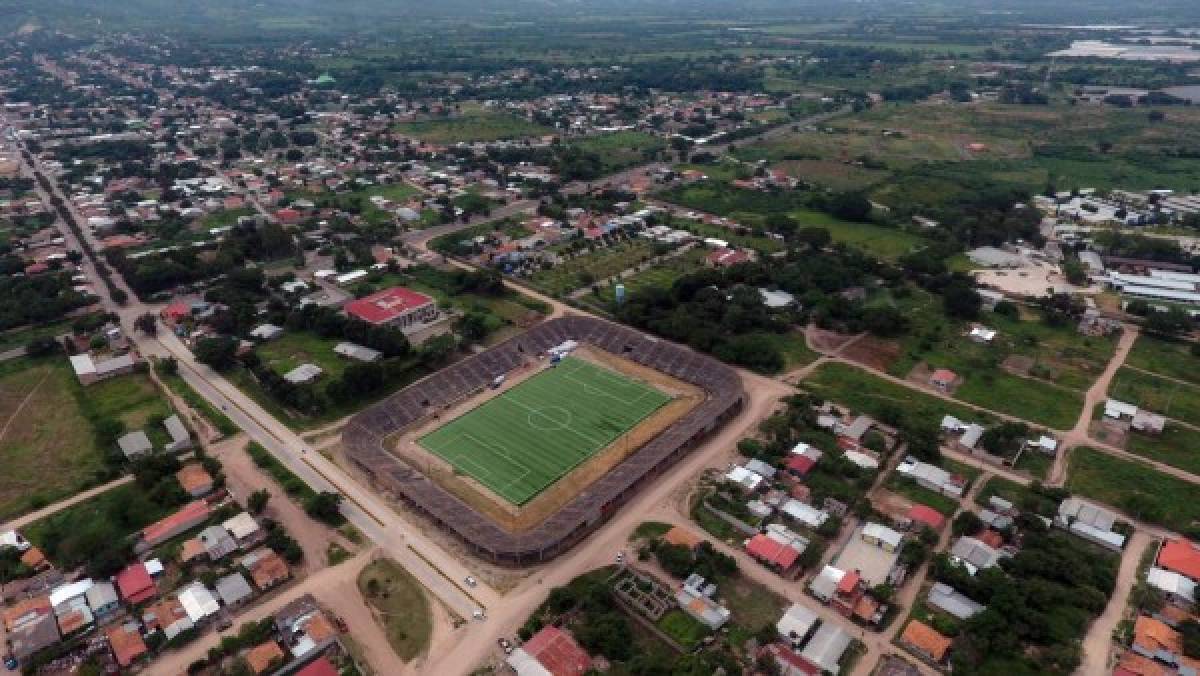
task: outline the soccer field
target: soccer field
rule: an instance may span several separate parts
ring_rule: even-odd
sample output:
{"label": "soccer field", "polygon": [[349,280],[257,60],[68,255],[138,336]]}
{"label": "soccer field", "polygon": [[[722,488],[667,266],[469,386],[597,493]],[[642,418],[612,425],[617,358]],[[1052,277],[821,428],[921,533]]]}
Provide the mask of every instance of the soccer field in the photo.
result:
{"label": "soccer field", "polygon": [[419,439],[419,444],[515,505],[523,505],[564,475],[608,445],[670,400],[666,394],[614,372],[576,358],[566,358],[556,366],[545,370]]}

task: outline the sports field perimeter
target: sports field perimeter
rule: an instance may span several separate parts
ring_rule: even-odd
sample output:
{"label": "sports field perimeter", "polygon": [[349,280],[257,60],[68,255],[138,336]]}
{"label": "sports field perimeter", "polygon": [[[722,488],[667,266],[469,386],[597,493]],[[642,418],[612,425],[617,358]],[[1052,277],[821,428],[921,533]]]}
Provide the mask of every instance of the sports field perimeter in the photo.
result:
{"label": "sports field perimeter", "polygon": [[515,505],[522,505],[636,425],[670,400],[666,394],[622,375],[571,356],[537,374],[419,439],[420,445]]}

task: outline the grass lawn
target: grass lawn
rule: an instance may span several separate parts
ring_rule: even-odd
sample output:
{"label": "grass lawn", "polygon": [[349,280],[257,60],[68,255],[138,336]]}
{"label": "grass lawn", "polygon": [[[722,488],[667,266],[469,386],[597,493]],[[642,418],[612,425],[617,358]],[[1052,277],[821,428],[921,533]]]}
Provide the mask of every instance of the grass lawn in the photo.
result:
{"label": "grass lawn", "polygon": [[421,445],[514,504],[521,505],[620,436],[670,400],[666,395],[614,372],[576,358],[566,358],[554,368],[548,368],[418,440]]}
{"label": "grass lawn", "polygon": [[[628,295],[650,287],[669,289],[678,278],[702,268],[708,251],[701,247],[693,247],[685,252],[654,264],[620,281],[625,287]],[[601,298],[607,302],[615,301],[615,292],[611,285],[601,290]]]}
{"label": "grass lawn", "polygon": [[974,420],[982,423],[990,422],[990,415],[880,378],[866,371],[841,363],[826,363],[818,367],[810,377],[803,382],[803,387],[818,395],[843,404],[858,412],[865,413],[881,420],[893,420],[900,416],[908,420],[931,420],[940,421],[943,415],[950,414],[962,420]]}
{"label": "grass lawn", "polygon": [[1196,425],[1200,425],[1200,385],[1193,386],[1172,381],[1128,368],[1122,367],[1117,373],[1109,392],[1111,397],[1169,417]]}
{"label": "grass lawn", "polygon": [[0,485],[0,522],[70,495],[92,483],[99,472],[104,470],[104,451],[96,446],[91,425],[81,410],[80,402],[84,395],[65,356],[39,360],[17,359],[0,364],[0,463],[5,480]]}
{"label": "grass lawn", "polygon": [[389,644],[396,655],[406,662],[422,655],[428,650],[433,627],[431,607],[425,592],[416,579],[401,566],[389,559],[381,559],[371,563],[360,572],[357,582],[359,590],[387,635]]}
{"label": "grass lawn", "polygon": [[1200,431],[1173,423],[1168,423],[1161,436],[1153,436],[1131,431],[1128,438],[1127,451],[1200,475]]}
{"label": "grass lawn", "polygon": [[919,485],[912,479],[893,473],[885,483],[885,487],[895,493],[903,496],[914,502],[928,506],[948,517],[954,514],[960,503],[954,498],[928,489]]}
{"label": "grass lawn", "polygon": [[732,622],[754,635],[765,627],[774,625],[790,605],[789,601],[744,574],[739,574],[732,577],[725,577],[718,581],[719,595],[731,613]]}
{"label": "grass lawn", "polygon": [[168,417],[173,412],[169,404],[150,377],[146,373],[136,372],[131,374],[115,377],[84,388],[81,402],[85,410],[100,418],[114,418],[123,422],[128,431],[145,428],[153,417]]}
{"label": "grass lawn", "polygon": [[251,207],[241,207],[241,208],[217,211],[202,218],[199,222],[197,227],[206,233],[209,229],[233,225],[236,224],[239,218],[245,216],[252,216],[257,212]]}
{"label": "grass lawn", "polygon": [[782,242],[766,236],[760,232],[755,235],[753,231],[748,234],[743,234],[722,226],[684,218],[674,218],[668,223],[671,227],[688,231],[701,237],[721,239],[736,247],[749,248],[763,254],[769,254],[784,250],[785,246]]}
{"label": "grass lawn", "polygon": [[440,144],[452,144],[462,142],[491,141],[516,138],[537,137],[556,133],[554,129],[535,124],[506,112],[474,109],[464,111],[459,117],[437,118],[401,123],[393,126],[393,131],[429,142]]}
{"label": "grass lawn", "polygon": [[1017,471],[1024,471],[1039,479],[1045,479],[1049,471],[1053,464],[1053,457],[1039,451],[1032,449],[1028,449],[1022,453],[1014,467]]}
{"label": "grass lawn", "polygon": [[674,608],[662,616],[656,623],[657,627],[682,647],[689,650],[697,646],[707,636],[711,633],[708,627],[686,614],[678,608]]}
{"label": "grass lawn", "polygon": [[820,355],[809,348],[803,332],[799,331],[790,331],[781,334],[761,332],[757,334],[775,345],[784,358],[784,372],[813,363]]}
{"label": "grass lawn", "polygon": [[639,131],[620,131],[598,135],[585,137],[571,142],[570,145],[579,148],[584,151],[597,153],[602,159],[602,173],[606,174],[650,161],[657,152],[667,148],[667,142],[659,136]]}
{"label": "grass lawn", "polygon": [[1191,350],[1192,343],[1181,341],[1171,341],[1141,333],[1137,339],[1126,361],[1127,365],[1154,372],[1168,377],[1200,384],[1200,359],[1192,355]]}
{"label": "grass lawn", "polygon": [[587,286],[594,282],[608,278],[654,257],[655,251],[653,243],[643,239],[636,239],[597,249],[596,251],[575,256],[564,261],[547,270],[538,270],[529,279],[531,285],[550,295],[562,295]]}
{"label": "grass lawn", "polygon": [[955,392],[955,397],[989,409],[1001,412],[1056,429],[1069,429],[1073,427],[1083,406],[1084,401],[1083,394],[1076,391],[1053,387],[1035,380],[1027,379],[998,371],[979,374],[966,374],[966,380]]}
{"label": "grass lawn", "polygon": [[798,221],[801,227],[817,226],[828,230],[834,242],[839,242],[886,260],[895,260],[904,255],[927,244],[927,240],[906,231],[891,227],[886,227],[873,224],[844,221],[826,213],[810,210],[795,210],[789,214]]}
{"label": "grass lawn", "polygon": [[259,357],[277,373],[283,375],[304,363],[314,363],[325,372],[324,379],[332,379],[340,377],[350,362],[333,353],[333,349],[341,340],[333,338],[323,338],[312,332],[289,330],[274,340],[260,344],[256,349]]}
{"label": "grass lawn", "polygon": [[36,338],[53,337],[71,332],[75,318],[37,326],[20,328],[0,333],[0,352],[5,352],[18,347],[23,347]]}
{"label": "grass lawn", "polygon": [[1088,447],[1079,447],[1071,452],[1066,488],[1072,492],[1118,508],[1141,520],[1160,524],[1187,534],[1198,532],[1197,526],[1200,519],[1200,501],[1196,500],[1197,488],[1195,484],[1164,474],[1138,462],[1115,457]]}

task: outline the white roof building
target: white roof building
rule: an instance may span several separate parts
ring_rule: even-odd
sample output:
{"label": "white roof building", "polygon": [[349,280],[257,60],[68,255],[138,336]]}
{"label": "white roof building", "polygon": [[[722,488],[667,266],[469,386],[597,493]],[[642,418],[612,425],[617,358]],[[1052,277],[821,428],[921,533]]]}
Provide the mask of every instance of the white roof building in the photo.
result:
{"label": "white roof building", "polygon": [[220,606],[218,601],[212,592],[199,582],[194,583],[178,593],[178,599],[191,621],[195,624],[210,616],[219,612]]}
{"label": "white roof building", "polygon": [[247,512],[243,511],[223,522],[222,526],[239,542],[243,542],[253,537],[259,533],[261,528],[257,521]]}
{"label": "white roof building", "polygon": [[779,508],[781,512],[810,528],[817,529],[829,519],[829,514],[810,505],[794,499],[790,499]]}
{"label": "white roof building", "polygon": [[1156,567],[1150,567],[1146,575],[1146,582],[1151,586],[1173,596],[1192,602],[1196,600],[1195,593],[1196,583],[1185,576],[1175,572]]}
{"label": "white roof building", "polygon": [[267,341],[273,340],[284,333],[284,329],[278,326],[270,324],[263,324],[256,327],[250,332],[250,336],[258,340]]}
{"label": "white roof building", "polygon": [[1110,398],[1106,400],[1104,412],[1105,417],[1120,419],[1126,417],[1132,418],[1138,411],[1138,406]]}
{"label": "white roof building", "polygon": [[776,627],[779,636],[785,640],[793,643],[803,641],[819,621],[816,613],[806,606],[798,603],[794,603],[777,622]]}
{"label": "white roof building", "polygon": [[725,476],[726,480],[736,483],[746,490],[752,491],[757,489],[763,480],[762,476],[741,466],[734,466]]}
{"label": "white roof building", "polygon": [[89,578],[58,587],[51,591],[49,598],[52,607],[56,608],[56,614],[60,614],[57,609],[61,606],[75,599],[84,597],[88,591],[94,584],[93,580]]}
{"label": "white roof building", "polygon": [[893,549],[899,547],[903,540],[902,534],[884,525],[874,522],[868,522],[863,526],[861,535],[863,539],[867,541],[881,544]]}
{"label": "white roof building", "polygon": [[865,453],[852,450],[846,450],[843,455],[846,459],[857,466],[864,469],[871,470],[879,469],[879,461],[875,458]]}
{"label": "white roof building", "polygon": [[287,382],[294,384],[306,384],[314,381],[323,374],[323,369],[316,365],[309,363],[305,363],[293,369],[283,376]]}
{"label": "white roof building", "polygon": [[852,640],[851,635],[839,627],[827,622],[822,624],[800,655],[825,671],[831,673],[839,673],[839,662]]}

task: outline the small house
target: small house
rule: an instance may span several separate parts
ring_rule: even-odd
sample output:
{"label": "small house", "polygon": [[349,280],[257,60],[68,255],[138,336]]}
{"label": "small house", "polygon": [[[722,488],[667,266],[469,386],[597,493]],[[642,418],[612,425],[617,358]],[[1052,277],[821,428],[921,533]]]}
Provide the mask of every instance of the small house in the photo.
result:
{"label": "small house", "polygon": [[900,644],[921,658],[934,664],[942,664],[946,657],[952,644],[952,639],[945,636],[928,625],[918,620],[911,620],[905,629],[899,640]]}
{"label": "small house", "polygon": [[934,371],[930,377],[930,384],[939,390],[944,392],[948,392],[959,382],[959,376],[953,371],[945,368],[941,368]]}

